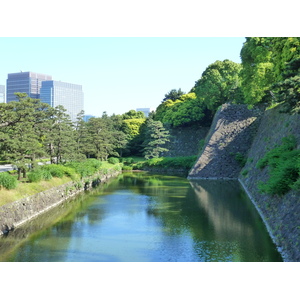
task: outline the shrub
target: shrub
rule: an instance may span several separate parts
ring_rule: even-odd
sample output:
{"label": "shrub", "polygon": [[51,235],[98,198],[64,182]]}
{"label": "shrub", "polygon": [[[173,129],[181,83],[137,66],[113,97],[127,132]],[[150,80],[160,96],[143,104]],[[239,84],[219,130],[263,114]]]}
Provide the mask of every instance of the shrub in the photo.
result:
{"label": "shrub", "polygon": [[49,180],[53,178],[53,177],[50,171],[49,170],[44,168],[44,165],[43,167],[35,169],[32,171],[28,173],[28,178],[30,182],[38,182],[42,180]]}
{"label": "shrub", "polygon": [[43,178],[42,170],[40,169],[36,169],[36,170],[29,172],[27,176],[29,181],[32,182],[38,182],[42,180]]}
{"label": "shrub", "polygon": [[137,163],[134,167],[134,169],[142,169],[146,167],[155,167],[167,169],[167,168],[182,169],[188,170],[192,168],[197,158],[197,156],[189,156],[185,157],[168,157],[154,158],[147,160],[146,161]]}
{"label": "shrub", "polygon": [[0,173],[0,187],[3,187],[9,190],[12,189],[16,188],[18,184],[17,178],[5,172],[1,172],[3,173]]}
{"label": "shrub", "polygon": [[133,166],[129,166],[123,165],[122,170],[132,170],[133,168]]}
{"label": "shrub", "polygon": [[109,159],[108,157],[108,162],[112,164],[116,164],[120,162],[118,158],[114,157],[110,157]]}
{"label": "shrub", "polygon": [[49,171],[52,176],[55,177],[62,178],[65,174],[64,170],[64,166],[60,165],[53,164],[49,165],[45,165],[41,168],[48,171]]}
{"label": "shrub", "polygon": [[80,178],[91,176],[101,169],[103,163],[96,159],[86,159],[86,160],[79,162],[71,162],[66,164],[65,167],[69,167],[75,170],[75,172],[79,174],[82,177]]}
{"label": "shrub", "polygon": [[289,191],[291,188],[295,189],[299,189],[300,185],[300,162],[299,164],[300,156],[300,150],[295,148],[297,144],[294,136],[289,136],[282,139],[282,144],[273,149],[266,153],[264,157],[257,162],[257,167],[261,169],[269,165],[269,180],[265,183],[259,183],[258,187],[260,191],[268,194],[275,195],[282,195]]}
{"label": "shrub", "polygon": [[241,167],[244,167],[247,161],[246,157],[242,154],[239,152],[238,151],[235,155],[235,160],[239,163]]}

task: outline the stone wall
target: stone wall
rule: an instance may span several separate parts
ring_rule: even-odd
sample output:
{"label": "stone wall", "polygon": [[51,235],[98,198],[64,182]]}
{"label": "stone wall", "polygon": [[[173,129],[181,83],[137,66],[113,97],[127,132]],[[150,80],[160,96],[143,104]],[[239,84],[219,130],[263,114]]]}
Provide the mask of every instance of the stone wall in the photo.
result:
{"label": "stone wall", "polygon": [[188,178],[215,179],[237,179],[242,167],[240,163],[236,158],[236,155],[240,155],[240,157],[246,157],[256,131],[260,118],[260,114],[258,110],[250,110],[244,105],[223,104],[215,116],[212,125],[206,139],[205,146],[196,163],[190,172]]}
{"label": "stone wall", "polygon": [[280,113],[279,109],[272,109],[265,112],[261,120],[258,130],[248,154],[247,162],[239,176],[239,180],[248,194],[248,195],[256,207],[265,223],[270,235],[277,246],[285,261],[300,261],[300,192],[292,190],[282,196],[272,196],[260,193],[258,189],[258,182],[267,182],[269,174],[268,166],[262,170],[256,167],[257,162],[270,150],[281,144],[282,138],[292,134],[296,137],[299,149],[300,147],[300,115],[292,115]]}
{"label": "stone wall", "polygon": [[165,147],[170,150],[162,155],[166,157],[191,156],[199,154],[199,147],[200,149],[199,142],[205,138],[209,130],[209,127],[190,126],[192,127],[187,127],[177,128],[170,130],[171,137],[170,142],[167,142]]}
{"label": "stone wall", "polygon": [[65,184],[39,193],[2,206],[0,206],[0,235],[8,232],[21,225],[25,222],[58,205],[64,201],[90,188],[94,185],[105,182],[110,178],[119,174],[120,172],[111,170],[108,174],[99,176],[99,174],[89,178],[84,179],[80,184],[72,182],[69,182]]}

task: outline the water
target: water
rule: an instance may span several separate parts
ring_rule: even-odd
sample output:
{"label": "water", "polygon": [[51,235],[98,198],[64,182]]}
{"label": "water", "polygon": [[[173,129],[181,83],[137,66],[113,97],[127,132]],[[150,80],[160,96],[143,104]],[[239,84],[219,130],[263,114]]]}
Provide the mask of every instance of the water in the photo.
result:
{"label": "water", "polygon": [[105,185],[65,203],[10,233],[0,239],[0,261],[49,262],[167,262],[214,262],[237,261],[283,261],[271,240],[263,223],[253,205],[238,183],[234,181],[189,181],[183,177],[156,175],[140,172],[142,173],[125,173]]}

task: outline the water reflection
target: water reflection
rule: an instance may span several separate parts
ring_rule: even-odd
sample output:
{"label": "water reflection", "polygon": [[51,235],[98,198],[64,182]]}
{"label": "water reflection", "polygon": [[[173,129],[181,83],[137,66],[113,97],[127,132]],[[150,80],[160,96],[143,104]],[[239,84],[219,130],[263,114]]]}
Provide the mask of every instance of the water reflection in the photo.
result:
{"label": "water reflection", "polygon": [[0,239],[0,261],[194,261],[282,261],[253,205],[242,190],[238,182],[232,181],[189,181],[182,177],[155,175],[144,173],[125,173],[107,184],[68,203],[20,228],[5,238]]}

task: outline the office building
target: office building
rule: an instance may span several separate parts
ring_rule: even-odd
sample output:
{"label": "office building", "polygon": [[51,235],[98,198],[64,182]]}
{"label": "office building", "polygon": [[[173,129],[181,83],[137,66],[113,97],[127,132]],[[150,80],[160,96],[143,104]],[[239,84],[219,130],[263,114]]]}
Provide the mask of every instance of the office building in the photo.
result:
{"label": "office building", "polygon": [[94,118],[96,116],[92,115],[84,115],[83,118],[84,121],[87,122],[89,122],[87,121],[91,118]]}
{"label": "office building", "polygon": [[0,103],[5,103],[5,85],[0,85]]}
{"label": "office building", "polygon": [[73,84],[59,81],[49,80],[45,80],[47,81],[42,81],[42,85],[40,91],[40,97],[41,101],[48,104],[52,107],[56,107],[61,104],[67,111],[66,113],[70,115],[72,122],[76,122],[77,115],[80,111],[84,109],[84,96],[81,85]]}
{"label": "office building", "polygon": [[154,111],[154,109],[150,108],[137,108],[136,110],[137,112],[140,111],[144,113],[145,117],[148,117],[150,112]]}
{"label": "office building", "polygon": [[20,72],[18,73],[12,73],[8,74],[6,89],[6,102],[8,103],[12,101],[16,101],[18,99],[14,93],[18,92],[25,93],[31,98],[40,99],[40,91],[41,85],[43,80],[52,80],[52,76],[37,73],[33,72]]}

